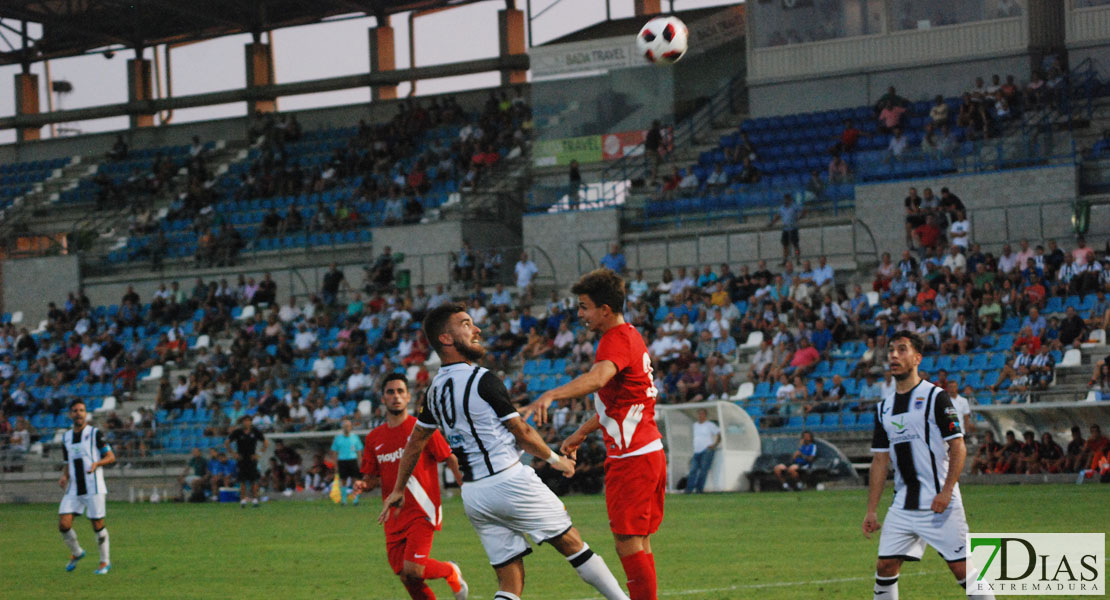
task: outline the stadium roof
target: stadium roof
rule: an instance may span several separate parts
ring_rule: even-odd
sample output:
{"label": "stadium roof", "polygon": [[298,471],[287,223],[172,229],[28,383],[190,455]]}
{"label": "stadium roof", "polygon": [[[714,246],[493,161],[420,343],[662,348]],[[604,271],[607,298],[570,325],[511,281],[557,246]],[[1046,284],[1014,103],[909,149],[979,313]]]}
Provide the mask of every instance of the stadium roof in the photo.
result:
{"label": "stadium roof", "polygon": [[[635,36],[647,21],[648,17],[639,16],[603,21],[537,45],[544,46],[621,36]],[[724,10],[728,6],[717,6],[704,8],[679,11],[668,13],[678,17],[688,24],[692,22]]]}
{"label": "stadium roof", "polygon": [[42,35],[31,41],[31,52],[26,54],[20,44],[12,43],[17,48],[0,51],[0,64],[16,64],[87,53],[98,49],[148,47],[166,43],[182,43],[242,33],[256,33],[285,27],[314,23],[338,16],[383,16],[404,11],[433,9],[472,3],[480,0],[134,0],[1,0],[0,17],[6,20],[0,33],[7,39],[20,33],[11,27],[13,19],[42,25]]}

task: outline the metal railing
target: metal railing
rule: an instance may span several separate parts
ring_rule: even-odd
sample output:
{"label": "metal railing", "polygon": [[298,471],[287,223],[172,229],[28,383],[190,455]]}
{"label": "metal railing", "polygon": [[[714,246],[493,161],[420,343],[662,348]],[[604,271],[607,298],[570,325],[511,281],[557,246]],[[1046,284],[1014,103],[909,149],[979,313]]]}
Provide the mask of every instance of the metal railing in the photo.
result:
{"label": "metal railing", "polygon": [[[672,154],[682,148],[688,148],[699,142],[698,136],[707,130],[711,130],[720,116],[735,114],[746,109],[745,77],[741,75],[731,79],[713,94],[705,104],[684,120],[674,126],[671,140]],[[612,199],[618,192],[623,192],[629,181],[641,178],[650,172],[650,160],[645,151],[644,145],[640,144],[602,171],[599,198],[603,201]]]}

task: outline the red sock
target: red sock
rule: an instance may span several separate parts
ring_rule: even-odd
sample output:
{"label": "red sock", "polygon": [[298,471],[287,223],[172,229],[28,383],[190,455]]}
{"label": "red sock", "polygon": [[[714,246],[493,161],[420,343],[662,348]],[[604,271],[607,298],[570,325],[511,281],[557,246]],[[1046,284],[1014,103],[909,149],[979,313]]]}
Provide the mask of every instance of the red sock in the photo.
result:
{"label": "red sock", "polygon": [[446,578],[452,575],[454,571],[450,564],[429,558],[420,560],[424,567],[424,572],[423,579],[428,580]]}
{"label": "red sock", "polygon": [[657,600],[656,593],[656,581],[653,562],[651,555],[641,551],[631,555],[620,558],[626,574],[630,600]]}
{"label": "red sock", "polygon": [[432,590],[422,581],[412,583],[408,583],[403,581],[404,585],[410,596],[414,600],[436,600],[436,597]]}

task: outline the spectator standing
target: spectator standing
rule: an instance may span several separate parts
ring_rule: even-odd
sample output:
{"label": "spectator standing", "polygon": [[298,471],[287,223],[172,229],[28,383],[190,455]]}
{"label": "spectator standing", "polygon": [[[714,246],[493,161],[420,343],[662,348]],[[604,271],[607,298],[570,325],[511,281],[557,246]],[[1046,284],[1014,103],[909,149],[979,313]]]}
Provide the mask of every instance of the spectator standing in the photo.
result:
{"label": "spectator standing", "polygon": [[647,132],[644,143],[645,155],[650,163],[651,182],[653,186],[657,182],[659,168],[663,160],[665,152],[665,148],[663,142],[663,135],[661,121],[655,120]]}
{"label": "spectator standing", "polygon": [[781,241],[783,249],[783,265],[790,261],[789,249],[793,245],[795,261],[800,258],[800,248],[798,226],[799,219],[805,216],[806,211],[795,204],[791,194],[784,194],[783,203],[773,217],[770,225],[774,225],[777,221],[782,221],[782,228]]}
{"label": "spectator standing", "polygon": [[514,271],[516,278],[516,285],[520,289],[522,294],[526,294],[532,283],[534,277],[538,271],[536,264],[531,260],[526,252],[522,252],[519,260],[514,267]]}
{"label": "spectator standing", "polygon": [[337,263],[333,262],[329,270],[324,274],[321,287],[321,295],[326,306],[335,306],[339,290],[341,285],[347,285],[345,276],[343,271],[338,268]]}
{"label": "spectator standing", "polygon": [[627,262],[619,244],[615,243],[611,246],[610,252],[600,259],[601,266],[610,269],[619,275],[624,276],[627,269]]}
{"label": "spectator standing", "polygon": [[709,421],[706,409],[697,409],[697,420],[693,425],[693,455],[690,462],[690,468],[684,493],[702,493],[704,488],[708,473],[712,466],[715,452],[721,442],[720,428],[716,423]]}

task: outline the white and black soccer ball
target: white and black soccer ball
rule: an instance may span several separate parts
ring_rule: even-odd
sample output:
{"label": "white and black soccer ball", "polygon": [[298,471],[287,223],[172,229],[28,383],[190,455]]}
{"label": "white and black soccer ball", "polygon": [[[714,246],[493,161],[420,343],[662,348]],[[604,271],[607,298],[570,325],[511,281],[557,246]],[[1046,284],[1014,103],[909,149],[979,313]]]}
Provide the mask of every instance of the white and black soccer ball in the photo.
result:
{"label": "white and black soccer ball", "polygon": [[644,25],[637,37],[636,41],[638,50],[649,62],[659,65],[666,65],[675,63],[684,55],[688,47],[688,30],[685,24],[675,16],[654,18]]}

